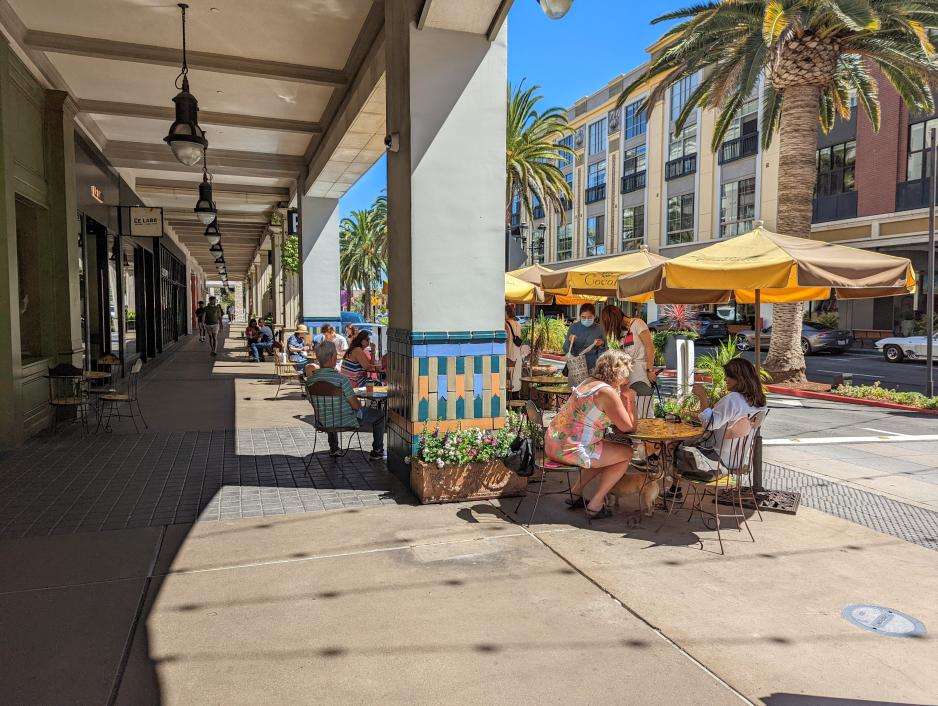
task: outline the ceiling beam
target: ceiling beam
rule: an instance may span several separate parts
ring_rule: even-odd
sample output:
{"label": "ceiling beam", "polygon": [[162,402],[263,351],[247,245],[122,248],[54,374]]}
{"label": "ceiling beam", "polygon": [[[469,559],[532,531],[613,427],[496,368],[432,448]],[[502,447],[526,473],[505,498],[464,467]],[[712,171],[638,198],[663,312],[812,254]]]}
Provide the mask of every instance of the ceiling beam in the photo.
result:
{"label": "ceiling beam", "polygon": [[[199,124],[206,124],[247,128],[253,129],[306,134],[315,134],[323,132],[319,123],[296,120],[227,113],[199,110]],[[79,100],[80,111],[85,114],[96,114],[165,120],[171,122],[175,119],[175,109],[171,106],[154,106],[120,102],[96,100]]]}
{"label": "ceiling beam", "polygon": [[[209,149],[209,170],[216,174],[280,178],[287,177],[294,177],[303,169],[304,159],[298,156],[229,150]],[[174,171],[194,173],[202,173],[201,165],[187,166],[176,160],[171,150],[164,144],[141,143],[110,140],[107,145],[105,155],[112,166],[140,169],[154,169],[162,171]]]}
{"label": "ceiling beam", "polygon": [[[177,67],[181,65],[181,49],[137,44],[96,38],[29,30],[25,34],[25,45],[34,50],[98,58]],[[348,85],[348,79],[341,70],[302,65],[195,51],[188,51],[187,56],[189,68],[222,73],[335,87]]]}
{"label": "ceiling beam", "polygon": [[[213,194],[219,194],[223,193],[268,195],[287,200],[290,194],[290,189],[286,187],[225,183],[215,181],[213,185]],[[181,181],[166,179],[138,178],[135,183],[137,190],[185,190],[189,191],[197,189],[199,181]]]}
{"label": "ceiling beam", "polygon": [[486,33],[486,36],[489,42],[494,42],[501,28],[504,25],[514,0],[501,0],[500,4]]}

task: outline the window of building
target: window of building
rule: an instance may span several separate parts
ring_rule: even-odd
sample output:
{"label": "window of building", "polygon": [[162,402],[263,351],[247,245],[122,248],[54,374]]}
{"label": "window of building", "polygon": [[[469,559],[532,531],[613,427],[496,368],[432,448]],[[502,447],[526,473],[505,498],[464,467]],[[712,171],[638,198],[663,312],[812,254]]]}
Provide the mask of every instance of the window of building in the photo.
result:
{"label": "window of building", "polygon": [[755,212],[755,178],[753,177],[734,182],[724,183],[721,188],[720,237],[729,237],[748,232],[752,229]]}
{"label": "window of building", "polygon": [[605,161],[601,161],[588,166],[587,179],[587,188],[591,188],[604,185],[606,182],[606,165]]}
{"label": "window of building", "polygon": [[623,166],[623,174],[626,175],[638,172],[645,171],[646,167],[646,145],[641,145],[624,151]]}
{"label": "window of building", "polygon": [[932,128],[938,128],[938,117],[930,120],[914,123],[909,126],[908,156],[907,165],[907,180],[911,181],[925,178],[930,175],[930,167],[927,155],[930,139],[930,132]]}
{"label": "window of building", "polygon": [[828,196],[855,191],[855,181],[856,140],[830,146],[817,150],[816,157],[817,170],[816,189],[816,196]]}
{"label": "window of building", "polygon": [[624,121],[624,134],[625,139],[636,137],[645,133],[646,129],[646,119],[645,112],[639,109],[640,102],[635,102],[625,106]]}
{"label": "window of building", "polygon": [[[564,178],[566,182],[570,189],[571,194],[573,194],[573,173],[572,172],[564,174]],[[563,210],[566,211],[573,209],[573,202],[565,199],[561,199]]]}
{"label": "window of building", "polygon": [[558,261],[568,260],[572,257],[573,235],[573,224],[568,222],[557,226],[557,234],[556,249]]}
{"label": "window of building", "polygon": [[670,88],[670,116],[672,122],[676,120],[693,92],[696,90],[698,83],[697,74],[685,77],[672,84]]}
{"label": "window of building", "polygon": [[697,127],[694,123],[693,125],[685,125],[684,129],[677,135],[671,135],[669,151],[669,161],[696,154],[697,136]]}
{"label": "window of building", "polygon": [[622,227],[621,250],[623,252],[638,250],[645,240],[644,233],[644,206],[639,206],[623,208],[622,219]]}
{"label": "window of building", "polygon": [[562,168],[570,164],[573,160],[573,156],[572,151],[574,147],[574,137],[572,134],[566,136],[558,141],[558,144],[571,150],[571,152],[563,152],[557,165]]}
{"label": "window of building", "polygon": [[588,131],[589,155],[597,154],[606,150],[607,140],[607,119],[605,117],[589,125]]}
{"label": "window of building", "polygon": [[520,224],[521,220],[521,200],[519,194],[515,193],[512,197],[511,204],[511,226],[516,226]]}
{"label": "window of building", "polygon": [[588,218],[586,229],[586,257],[603,255],[606,253],[605,242],[605,230],[604,228],[605,216],[601,215]]}
{"label": "window of building", "polygon": [[667,244],[671,245],[692,242],[694,238],[694,193],[670,197],[667,204]]}
{"label": "window of building", "polygon": [[727,130],[726,134],[724,138],[724,142],[738,138],[744,135],[755,134],[758,130],[758,95],[754,93],[744,101],[738,113]]}

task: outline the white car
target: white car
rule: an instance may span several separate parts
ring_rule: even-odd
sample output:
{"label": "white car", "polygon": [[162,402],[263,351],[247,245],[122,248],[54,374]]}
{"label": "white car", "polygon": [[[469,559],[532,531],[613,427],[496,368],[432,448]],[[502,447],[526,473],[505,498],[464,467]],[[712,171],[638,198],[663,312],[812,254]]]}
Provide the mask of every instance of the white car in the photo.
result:
{"label": "white car", "polygon": [[[897,363],[907,359],[913,360],[926,358],[927,336],[911,336],[909,337],[891,337],[878,340],[875,343],[876,348],[881,351],[887,361]],[[935,353],[938,353],[938,335],[936,335],[933,344]]]}

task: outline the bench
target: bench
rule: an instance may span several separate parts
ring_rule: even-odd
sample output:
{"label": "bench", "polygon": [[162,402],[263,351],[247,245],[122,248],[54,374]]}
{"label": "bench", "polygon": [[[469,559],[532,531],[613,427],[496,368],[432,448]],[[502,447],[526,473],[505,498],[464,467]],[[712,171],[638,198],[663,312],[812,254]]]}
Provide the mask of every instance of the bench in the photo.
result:
{"label": "bench", "polygon": [[884,338],[892,336],[893,332],[889,330],[863,329],[853,329],[852,332],[855,341],[858,342],[861,348],[866,347],[866,341],[872,348],[875,341]]}

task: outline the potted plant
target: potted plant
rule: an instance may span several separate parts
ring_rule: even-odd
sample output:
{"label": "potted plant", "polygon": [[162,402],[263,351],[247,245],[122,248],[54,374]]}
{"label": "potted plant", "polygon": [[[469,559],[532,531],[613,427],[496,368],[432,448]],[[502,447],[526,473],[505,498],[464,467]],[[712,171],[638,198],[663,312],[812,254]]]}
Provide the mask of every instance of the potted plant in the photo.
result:
{"label": "potted plant", "polygon": [[536,317],[522,328],[522,339],[530,345],[531,350],[529,358],[531,375],[550,375],[556,370],[552,365],[540,365],[541,355],[545,352],[558,353],[562,351],[567,328],[563,322],[558,319],[546,316],[542,312]]}
{"label": "potted plant", "polygon": [[443,432],[438,427],[432,431],[425,429],[419,438],[416,452],[409,458],[411,487],[422,504],[439,503],[516,496],[525,493],[528,479],[517,475],[502,463],[521,425],[519,414],[508,412],[503,428],[491,430],[472,428]]}
{"label": "potted plant", "polygon": [[[741,356],[737,348],[736,340],[731,338],[721,343],[713,354],[706,354],[699,357],[696,362],[697,369],[709,378],[709,386],[707,387],[709,402],[713,405],[728,394],[726,383],[724,366],[731,360]],[[760,376],[763,382],[771,382],[771,377],[767,370],[760,368]]]}

